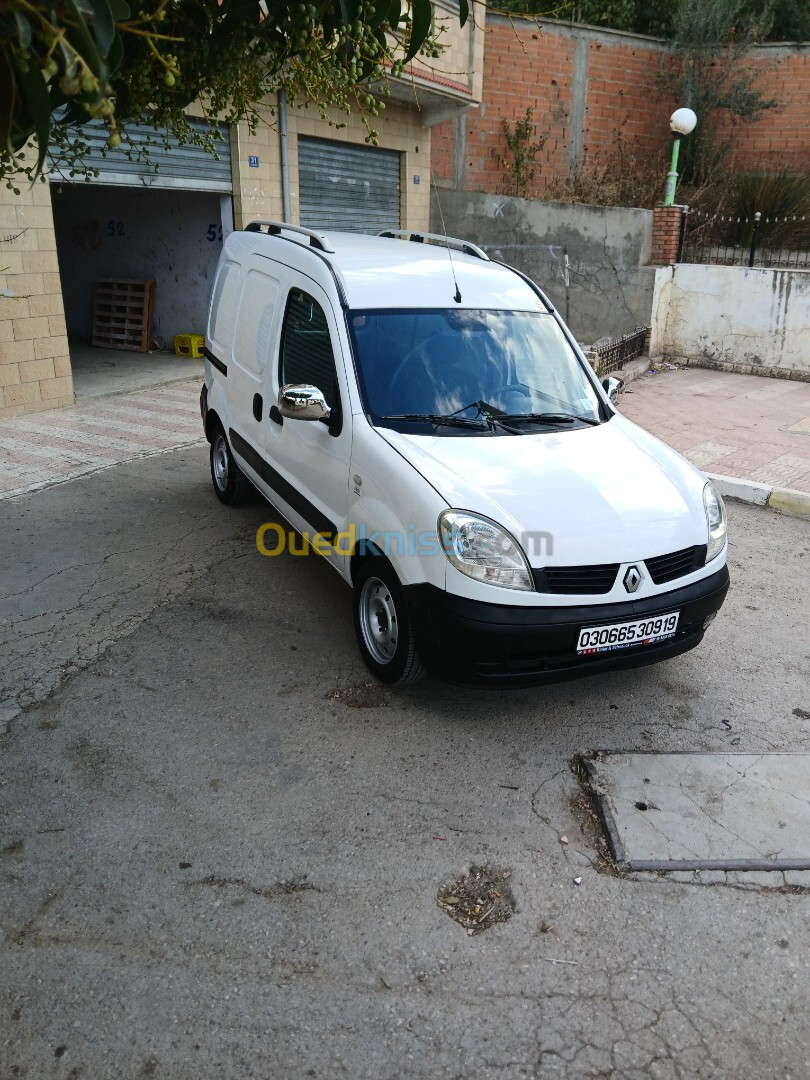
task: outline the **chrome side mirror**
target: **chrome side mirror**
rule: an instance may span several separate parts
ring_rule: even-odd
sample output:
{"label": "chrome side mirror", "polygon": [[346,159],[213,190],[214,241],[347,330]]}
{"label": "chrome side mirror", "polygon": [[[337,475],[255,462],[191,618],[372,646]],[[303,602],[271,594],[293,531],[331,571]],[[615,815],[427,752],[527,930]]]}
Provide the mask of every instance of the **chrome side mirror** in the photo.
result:
{"label": "chrome side mirror", "polygon": [[624,391],[624,381],[616,377],[610,376],[602,380],[602,385],[611,403],[616,405],[619,397]]}
{"label": "chrome side mirror", "polygon": [[278,408],[283,417],[290,419],[313,421],[330,419],[331,411],[325,400],[323,393],[315,386],[308,384],[287,384],[280,388],[278,396]]}

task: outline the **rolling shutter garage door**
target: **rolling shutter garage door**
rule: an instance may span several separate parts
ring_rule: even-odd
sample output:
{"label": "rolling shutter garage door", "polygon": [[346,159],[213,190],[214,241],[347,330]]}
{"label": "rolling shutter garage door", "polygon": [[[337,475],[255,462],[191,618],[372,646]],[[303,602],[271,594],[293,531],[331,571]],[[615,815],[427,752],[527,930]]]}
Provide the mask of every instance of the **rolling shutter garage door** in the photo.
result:
{"label": "rolling shutter garage door", "polygon": [[372,147],[350,145],[312,138],[298,137],[299,197],[300,222],[304,226],[317,229],[375,233],[387,229],[400,228],[400,152]]}
{"label": "rolling shutter garage door", "polygon": [[[126,124],[126,136],[133,142],[131,158],[126,155],[127,141],[125,137],[120,148],[113,150],[105,148],[109,131],[101,120],[92,121],[81,127],[81,136],[91,147],[83,160],[89,170],[98,170],[99,176],[93,178],[93,183],[118,186],[181,189],[229,193],[233,191],[229,130],[227,125],[210,125],[203,120],[189,119],[190,126],[199,133],[210,132],[212,127],[218,127],[222,138],[216,141],[218,159],[201,146],[191,144],[181,145],[170,135],[168,149],[163,143],[163,135],[147,124]],[[49,180],[75,182],[84,178],[84,172],[77,169],[74,177],[55,169],[49,175]],[[136,151],[142,147],[148,156],[148,161],[143,160]]]}

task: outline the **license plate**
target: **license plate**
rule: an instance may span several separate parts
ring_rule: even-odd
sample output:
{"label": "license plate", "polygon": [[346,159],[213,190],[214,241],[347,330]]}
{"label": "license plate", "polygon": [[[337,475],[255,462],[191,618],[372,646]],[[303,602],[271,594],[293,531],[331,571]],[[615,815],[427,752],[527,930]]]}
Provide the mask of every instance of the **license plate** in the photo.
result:
{"label": "license plate", "polygon": [[619,650],[633,646],[654,644],[675,635],[679,618],[679,611],[658,616],[653,616],[628,622],[587,627],[580,631],[577,647],[577,654],[589,655]]}

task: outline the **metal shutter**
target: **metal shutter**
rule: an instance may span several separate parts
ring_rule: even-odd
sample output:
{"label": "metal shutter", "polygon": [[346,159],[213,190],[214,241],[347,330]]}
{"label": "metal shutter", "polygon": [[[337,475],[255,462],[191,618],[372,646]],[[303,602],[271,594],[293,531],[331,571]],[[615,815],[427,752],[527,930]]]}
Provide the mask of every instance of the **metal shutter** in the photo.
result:
{"label": "metal shutter", "polygon": [[400,227],[400,154],[396,151],[363,146],[356,146],[313,138],[299,137],[298,147],[300,223],[311,228],[375,233],[386,229]]}
{"label": "metal shutter", "polygon": [[[101,120],[92,121],[81,127],[81,136],[91,147],[83,159],[88,169],[97,169],[100,175],[91,182],[109,185],[228,192],[233,191],[229,129],[227,125],[211,125],[204,121],[189,118],[190,126],[201,134],[217,127],[223,137],[217,142],[218,160],[200,146],[189,144],[181,145],[171,136],[168,150],[163,144],[163,135],[147,124],[125,124],[126,135],[119,148],[112,150],[105,148],[109,131]],[[84,179],[84,172],[77,170],[73,177],[66,171],[54,170],[49,174],[49,180],[76,182]],[[133,152],[131,161],[127,154],[127,137],[138,147],[147,148],[149,163],[142,160]]]}

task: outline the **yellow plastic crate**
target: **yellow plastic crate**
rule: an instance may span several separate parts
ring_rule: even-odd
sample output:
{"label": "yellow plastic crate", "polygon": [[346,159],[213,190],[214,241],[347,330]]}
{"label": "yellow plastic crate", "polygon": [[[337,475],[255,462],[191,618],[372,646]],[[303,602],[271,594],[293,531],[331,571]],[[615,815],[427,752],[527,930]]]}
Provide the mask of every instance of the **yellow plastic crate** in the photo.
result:
{"label": "yellow plastic crate", "polygon": [[204,354],[205,339],[203,335],[187,333],[174,336],[174,351],[177,356],[189,358],[201,358]]}

